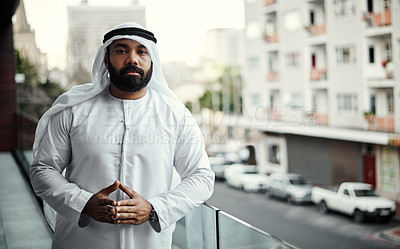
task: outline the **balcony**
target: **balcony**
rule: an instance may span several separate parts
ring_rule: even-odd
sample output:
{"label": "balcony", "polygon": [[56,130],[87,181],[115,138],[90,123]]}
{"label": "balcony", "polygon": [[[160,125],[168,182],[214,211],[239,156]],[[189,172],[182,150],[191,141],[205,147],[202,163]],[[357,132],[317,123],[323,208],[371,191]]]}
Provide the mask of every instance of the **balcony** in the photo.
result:
{"label": "balcony", "polygon": [[264,39],[269,43],[277,43],[278,41],[278,36],[277,32],[270,34],[266,34],[264,35]]}
{"label": "balcony", "polygon": [[316,36],[325,35],[326,33],[326,24],[322,24],[316,25],[318,24],[315,24],[307,26],[304,28],[309,32],[310,36]]}
{"label": "balcony", "polygon": [[377,27],[388,26],[392,24],[392,15],[391,10],[390,8],[386,8],[383,12],[374,12],[366,13],[363,15],[363,19],[366,23],[367,27]]}
{"label": "balcony", "polygon": [[393,132],[395,131],[395,124],[394,117],[392,116],[380,116],[369,114],[368,115],[364,114],[365,120],[367,121],[368,125],[368,130],[374,131]]}
{"label": "balcony", "polygon": [[275,71],[270,71],[272,72],[268,72],[266,78],[267,82],[275,82],[279,80],[279,73]]}
{"label": "balcony", "polygon": [[277,2],[274,0],[265,0],[264,2],[265,6],[270,6],[275,4]]}
{"label": "balcony", "polygon": [[322,69],[312,68],[310,71],[310,81],[326,81],[327,79],[327,71],[326,69]]}
{"label": "balcony", "polygon": [[390,88],[395,86],[395,82],[393,78],[394,68],[394,64],[389,61],[389,62],[386,60],[382,61],[382,67],[374,68],[369,68],[367,78],[368,86],[372,88]]}
{"label": "balcony", "polygon": [[329,124],[329,115],[327,114],[321,113],[317,113],[315,114],[316,116],[316,121],[317,125],[326,126],[330,125]]}
{"label": "balcony", "polygon": [[[0,153],[0,159],[3,163],[0,169],[0,188],[5,189],[10,188],[14,191],[0,191],[0,196],[3,201],[0,206],[0,218],[0,228],[4,228],[4,238],[6,243],[5,247],[0,246],[0,248],[50,248],[52,242],[53,232],[50,224],[54,224],[53,216],[49,216],[47,221],[43,215],[42,201],[34,195],[29,182],[29,168],[33,158],[31,150],[15,150],[13,154],[4,152]],[[276,248],[295,249],[297,248],[223,211],[205,204],[203,204],[193,210],[177,222],[172,241],[172,248],[186,249],[187,248],[202,248],[219,249],[242,248]],[[13,203],[16,194],[22,197],[19,202],[23,204],[16,207]],[[20,234],[27,235],[21,237]],[[22,223],[26,225],[21,226]]]}
{"label": "balcony", "polygon": [[208,248],[212,249],[249,248],[280,248],[293,249],[297,248],[285,242],[275,238],[269,234],[258,229],[234,217],[229,214],[208,205],[202,205],[177,222],[175,231],[173,237],[173,248],[177,248],[181,249],[188,248]]}

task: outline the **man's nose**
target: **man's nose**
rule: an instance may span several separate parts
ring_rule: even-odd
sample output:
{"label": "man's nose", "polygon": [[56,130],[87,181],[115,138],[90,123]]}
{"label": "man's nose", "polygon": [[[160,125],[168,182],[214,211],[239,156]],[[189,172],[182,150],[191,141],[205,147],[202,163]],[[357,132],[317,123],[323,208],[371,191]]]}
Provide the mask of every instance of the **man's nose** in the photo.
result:
{"label": "man's nose", "polygon": [[139,56],[136,52],[132,51],[133,52],[129,53],[129,55],[126,61],[127,64],[131,64],[138,65],[138,56]]}

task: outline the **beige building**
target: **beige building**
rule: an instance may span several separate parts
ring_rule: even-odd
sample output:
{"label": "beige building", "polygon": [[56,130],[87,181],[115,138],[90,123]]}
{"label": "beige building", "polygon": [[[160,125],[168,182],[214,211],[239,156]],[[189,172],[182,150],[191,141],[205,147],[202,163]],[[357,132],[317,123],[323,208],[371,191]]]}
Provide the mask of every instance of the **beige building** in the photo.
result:
{"label": "beige building", "polygon": [[37,46],[35,38],[35,31],[31,29],[26,17],[26,13],[24,4],[24,0],[21,0],[13,18],[13,26],[14,48],[19,50],[22,56],[29,59],[32,64],[39,66],[40,75],[44,76],[47,75],[47,59],[46,54],[42,53]]}
{"label": "beige building", "polygon": [[400,70],[393,70],[400,67],[400,0],[245,0],[246,31],[246,62],[243,91],[246,116],[260,132],[256,141],[258,152],[257,157],[258,163],[265,171],[287,171],[301,173],[316,183],[337,184],[343,181],[361,181],[373,184],[381,194],[400,202],[400,155],[399,150],[400,116]]}
{"label": "beige building", "polygon": [[[119,24],[126,22],[136,22],[145,27],[146,25],[145,14],[145,7],[140,5],[137,0],[133,0],[128,6],[93,6],[89,4],[87,0],[82,0],[80,5],[68,7],[68,34],[67,57],[67,70],[69,75],[76,73],[76,70],[81,70],[79,72],[85,73],[90,75],[92,68],[94,58],[98,49],[102,44],[104,34]],[[84,83],[85,82],[71,82],[72,85]]]}

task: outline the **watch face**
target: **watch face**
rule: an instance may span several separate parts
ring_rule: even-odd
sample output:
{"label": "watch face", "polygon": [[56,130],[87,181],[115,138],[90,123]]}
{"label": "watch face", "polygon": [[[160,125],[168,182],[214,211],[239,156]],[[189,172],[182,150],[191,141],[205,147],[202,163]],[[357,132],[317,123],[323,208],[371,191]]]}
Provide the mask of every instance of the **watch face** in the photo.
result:
{"label": "watch face", "polygon": [[151,222],[155,222],[159,219],[158,218],[156,213],[153,209],[150,214],[150,218]]}

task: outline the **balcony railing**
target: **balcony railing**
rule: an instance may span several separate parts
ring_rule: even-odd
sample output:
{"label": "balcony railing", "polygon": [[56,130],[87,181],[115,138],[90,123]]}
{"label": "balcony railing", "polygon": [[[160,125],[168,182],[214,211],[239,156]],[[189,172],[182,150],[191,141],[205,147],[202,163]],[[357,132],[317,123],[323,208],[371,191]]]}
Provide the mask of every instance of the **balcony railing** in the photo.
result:
{"label": "balcony railing", "polygon": [[326,24],[313,24],[315,25],[310,25],[305,27],[305,28],[309,33],[312,36],[317,36],[326,34]]}
{"label": "balcony railing", "polygon": [[316,121],[317,125],[322,125],[326,126],[329,125],[329,116],[328,114],[316,113]]}
{"label": "balcony railing", "polygon": [[312,68],[310,71],[310,81],[318,81],[327,80],[327,71],[326,69],[322,69]]}
{"label": "balcony railing", "polygon": [[275,82],[279,80],[279,76],[278,72],[273,71],[268,73],[267,72],[266,80],[269,82]]}
{"label": "balcony railing", "polygon": [[276,1],[274,0],[265,0],[264,4],[265,2],[265,6],[270,6],[276,3]]}
{"label": "balcony railing", "polygon": [[367,13],[363,15],[363,18],[366,22],[368,27],[375,27],[388,26],[392,24],[392,19],[391,10],[392,9],[388,8],[385,11],[381,12],[373,12]]}
{"label": "balcony railing", "polygon": [[248,248],[279,249],[297,248],[271,235],[252,226],[216,208],[204,204],[193,210],[193,211],[177,222],[175,231],[173,235],[173,248],[182,249],[196,248],[219,249]]}
{"label": "balcony railing", "polygon": [[264,35],[264,39],[269,43],[274,43],[278,42],[278,35],[276,31],[275,33],[271,34],[266,34]]}
{"label": "balcony railing", "polygon": [[368,130],[378,131],[389,132],[394,132],[395,128],[395,121],[393,116],[386,116],[368,115],[364,115],[366,122],[367,120],[368,126]]}

